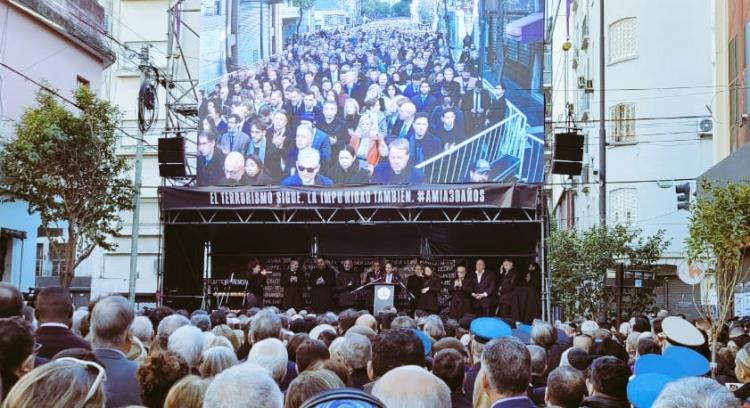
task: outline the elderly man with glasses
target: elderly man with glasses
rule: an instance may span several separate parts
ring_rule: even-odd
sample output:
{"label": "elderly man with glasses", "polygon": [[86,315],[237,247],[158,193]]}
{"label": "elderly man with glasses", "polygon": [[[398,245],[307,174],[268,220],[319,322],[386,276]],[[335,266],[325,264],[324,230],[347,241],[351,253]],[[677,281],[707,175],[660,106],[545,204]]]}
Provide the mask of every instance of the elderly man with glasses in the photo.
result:
{"label": "elderly man with glasses", "polygon": [[216,184],[222,186],[239,186],[250,185],[251,181],[245,172],[245,161],[241,153],[235,152],[231,152],[226,157],[224,164],[224,177]]}
{"label": "elderly man with glasses", "polygon": [[307,148],[300,151],[297,158],[295,170],[295,174],[287,177],[280,183],[285,186],[311,186],[315,185],[322,186],[328,186],[333,185],[333,181],[328,177],[319,174],[320,168],[320,155],[317,150],[311,148]]}

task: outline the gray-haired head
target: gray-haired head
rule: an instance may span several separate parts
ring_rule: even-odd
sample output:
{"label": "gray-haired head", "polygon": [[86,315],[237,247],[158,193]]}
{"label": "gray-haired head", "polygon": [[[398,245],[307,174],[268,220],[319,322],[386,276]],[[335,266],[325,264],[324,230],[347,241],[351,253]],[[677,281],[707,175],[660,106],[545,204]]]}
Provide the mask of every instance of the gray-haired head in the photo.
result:
{"label": "gray-haired head", "polygon": [[547,383],[546,396],[547,405],[563,407],[579,407],[587,391],[584,377],[580,370],[568,366],[560,366],[550,372]]}
{"label": "gray-haired head", "polygon": [[516,396],[526,392],[531,374],[531,360],[529,351],[521,341],[511,336],[493,340],[485,345],[481,358],[481,366],[489,381],[490,388],[499,394],[510,396]]}
{"label": "gray-haired head", "polygon": [[537,345],[527,345],[526,347],[530,353],[531,363],[531,374],[542,375],[546,372],[547,362],[547,354],[546,350],[542,347]]}
{"label": "gray-haired head", "polygon": [[549,350],[552,346],[557,340],[557,332],[555,328],[548,323],[538,323],[533,325],[531,333],[531,343],[542,347]]}
{"label": "gray-haired head", "polygon": [[169,338],[169,336],[182,326],[190,325],[190,320],[186,317],[179,314],[174,314],[167,316],[161,320],[157,328],[157,335],[162,338],[167,339]]}
{"label": "gray-haired head", "polygon": [[251,320],[249,335],[252,342],[255,343],[267,338],[275,338],[280,339],[282,326],[281,321],[277,314],[272,311],[264,309],[258,312]]}
{"label": "gray-haired head", "polygon": [[283,408],[283,395],[278,386],[266,369],[255,364],[243,363],[225,370],[216,376],[206,391],[203,404],[203,408]]}
{"label": "gray-haired head", "polygon": [[175,352],[185,359],[191,369],[196,368],[200,365],[203,348],[204,337],[200,329],[188,325],[179,328],[169,336],[168,343],[168,350]]}
{"label": "gray-haired head", "polygon": [[412,329],[417,329],[418,327],[417,322],[412,318],[408,316],[396,316],[391,323],[391,329],[399,328]]}
{"label": "gray-haired head", "polygon": [[714,380],[708,378],[696,377],[689,377],[667,384],[664,388],[652,406],[652,408],[740,408],[742,404],[731,392]]}
{"label": "gray-haired head", "polygon": [[433,374],[421,367],[410,365],[395,368],[389,371],[378,380],[372,390],[372,395],[378,398],[389,408],[451,408],[451,402],[450,389],[443,381]]}
{"label": "gray-haired head", "polygon": [[339,350],[340,354],[343,359],[344,364],[353,370],[366,367],[372,356],[372,349],[370,340],[366,336],[351,332],[353,333],[347,333],[343,338],[344,340]]}
{"label": "gray-haired head", "polygon": [[134,313],[132,304],[125,298],[121,296],[109,296],[99,300],[93,310],[91,316],[90,327],[92,335],[92,344],[96,347],[113,348],[117,349],[126,343],[130,328],[134,318]]}
{"label": "gray-haired head", "polygon": [[433,339],[438,340],[446,336],[446,334],[443,322],[438,315],[429,315],[425,320],[423,328],[423,331],[427,334]]}
{"label": "gray-haired head", "polygon": [[149,344],[152,339],[154,334],[153,325],[151,321],[148,317],[140,315],[142,316],[136,316],[131,327],[131,333],[145,344]]}
{"label": "gray-haired head", "polygon": [[255,364],[265,368],[270,372],[273,379],[280,385],[283,380],[287,372],[288,354],[286,348],[283,342],[276,338],[267,338],[258,342],[254,343],[247,358],[247,362]]}
{"label": "gray-haired head", "polygon": [[211,330],[211,323],[209,315],[205,314],[197,314],[192,316],[190,320],[191,324],[192,324],[204,332]]}
{"label": "gray-haired head", "polygon": [[[204,378],[211,378],[217,375],[223,371],[239,363],[230,343],[227,347],[222,346],[209,348],[202,353],[202,360],[199,371]],[[228,341],[222,337],[217,337]]]}

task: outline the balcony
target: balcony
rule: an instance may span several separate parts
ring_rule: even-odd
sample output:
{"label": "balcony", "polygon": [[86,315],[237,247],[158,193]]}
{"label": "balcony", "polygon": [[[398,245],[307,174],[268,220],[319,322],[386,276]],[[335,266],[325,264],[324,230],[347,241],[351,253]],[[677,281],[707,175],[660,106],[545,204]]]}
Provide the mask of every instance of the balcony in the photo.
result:
{"label": "balcony", "polygon": [[98,55],[103,61],[105,65],[109,65],[115,61],[116,54],[110,47],[106,36],[105,15],[104,8],[94,0],[14,0],[19,4],[27,8],[60,27],[71,37]]}

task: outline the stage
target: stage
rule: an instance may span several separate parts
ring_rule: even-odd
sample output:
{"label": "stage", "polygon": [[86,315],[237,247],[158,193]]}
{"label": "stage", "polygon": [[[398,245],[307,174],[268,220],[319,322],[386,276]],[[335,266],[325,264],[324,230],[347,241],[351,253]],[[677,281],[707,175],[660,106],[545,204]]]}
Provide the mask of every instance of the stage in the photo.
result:
{"label": "stage", "polygon": [[280,273],[291,258],[301,259],[304,271],[312,269],[312,256],[323,255],[337,267],[343,259],[350,258],[361,271],[377,258],[392,261],[405,280],[417,261],[434,266],[443,283],[440,308],[447,309],[448,287],[455,274],[455,264],[465,264],[471,271],[477,258],[486,259],[489,270],[497,270],[503,257],[513,258],[517,267],[525,268],[531,261],[543,264],[543,239],[544,229],[539,186],[511,184],[454,185],[349,187],[345,189],[327,188],[248,187],[240,188],[204,187],[160,187],[160,206],[164,231],[164,256],[160,272],[159,293],[162,304],[190,309],[215,305],[215,301],[207,303],[205,285],[215,279],[243,278],[247,272],[247,261],[257,257],[273,274],[268,277],[264,294],[266,304],[279,305],[281,300]]}

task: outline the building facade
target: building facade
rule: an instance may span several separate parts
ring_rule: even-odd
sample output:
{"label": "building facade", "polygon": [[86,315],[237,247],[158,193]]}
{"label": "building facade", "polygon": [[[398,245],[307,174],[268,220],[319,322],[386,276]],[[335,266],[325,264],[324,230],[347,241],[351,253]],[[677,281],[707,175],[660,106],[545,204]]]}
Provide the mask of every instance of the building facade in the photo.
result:
{"label": "building facade", "polygon": [[[94,0],[65,0],[61,1],[43,0],[0,0],[0,15],[4,16],[0,31],[0,150],[4,141],[12,139],[16,122],[26,109],[34,105],[34,98],[42,83],[46,83],[59,93],[60,98],[71,99],[77,86],[87,86],[94,90],[101,89],[101,71],[113,63],[115,58],[105,39],[105,17],[103,8]],[[39,215],[28,213],[28,205],[24,202],[0,203],[0,266],[2,281],[12,283],[24,291],[32,287],[57,284],[60,269],[66,267],[50,249],[46,235],[55,234],[53,239],[66,240],[64,234],[55,232],[65,229],[41,228]],[[85,261],[77,269],[78,278],[71,284],[78,294],[87,293],[90,285],[91,261]]]}
{"label": "building facade", "polygon": [[[688,2],[673,0],[654,2],[642,0],[606,3],[603,22],[599,19],[601,2],[586,0],[572,0],[568,14],[565,1],[549,0],[547,11],[548,48],[551,71],[547,79],[547,140],[553,140],[552,134],[577,126],[585,136],[583,170],[581,176],[548,176],[550,208],[558,228],[586,229],[599,224],[599,102],[603,95],[605,100],[606,154],[606,203],[608,224],[627,224],[650,236],[663,229],[670,244],[662,258],[665,285],[656,292],[672,290],[670,296],[661,296],[659,306],[677,308],[675,297],[684,292],[684,286],[675,277],[676,271],[687,268],[683,243],[687,235],[689,212],[676,210],[675,186],[687,182],[695,189],[695,181],[712,163],[713,124],[710,108],[715,102],[714,51],[713,2],[698,0]],[[599,31],[604,23],[604,51],[605,93],[600,88]],[[573,46],[567,51],[562,50],[566,40]]]}

